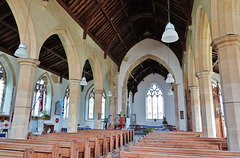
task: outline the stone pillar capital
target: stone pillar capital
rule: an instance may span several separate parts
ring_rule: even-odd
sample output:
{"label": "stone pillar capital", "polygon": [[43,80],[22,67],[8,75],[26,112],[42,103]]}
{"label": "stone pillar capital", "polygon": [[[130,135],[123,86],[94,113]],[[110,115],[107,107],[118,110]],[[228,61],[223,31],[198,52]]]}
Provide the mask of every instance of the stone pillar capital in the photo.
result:
{"label": "stone pillar capital", "polygon": [[191,91],[199,91],[199,86],[190,86],[189,89]]}
{"label": "stone pillar capital", "polygon": [[232,46],[236,45],[236,46],[240,47],[240,35],[232,34],[227,34],[229,35],[222,36],[217,38],[213,40],[211,46],[212,44],[212,48],[216,50],[217,52],[218,50],[218,49],[228,46]]}
{"label": "stone pillar capital", "polygon": [[102,94],[103,92],[103,90],[99,89],[94,89],[94,94]]}
{"label": "stone pillar capital", "polygon": [[21,66],[26,65],[34,67],[37,67],[40,63],[41,62],[35,59],[27,58],[18,58],[17,60],[19,65]]}
{"label": "stone pillar capital", "polygon": [[208,77],[212,77],[213,73],[212,71],[204,70],[200,72],[196,72],[196,76],[199,78]]}
{"label": "stone pillar capital", "polygon": [[72,85],[80,85],[80,81],[82,80],[79,79],[69,79],[69,84]]}

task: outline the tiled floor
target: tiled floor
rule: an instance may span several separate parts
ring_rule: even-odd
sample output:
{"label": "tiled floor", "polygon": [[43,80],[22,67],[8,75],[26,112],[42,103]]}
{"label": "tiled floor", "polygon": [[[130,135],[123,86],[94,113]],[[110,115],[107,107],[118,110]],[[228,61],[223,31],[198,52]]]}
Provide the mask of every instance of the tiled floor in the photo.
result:
{"label": "tiled floor", "polygon": [[[110,153],[108,154],[111,154],[112,158],[119,158],[119,156],[120,148],[114,150]],[[134,138],[134,140],[139,140],[140,137],[143,137],[143,135],[135,135]],[[127,144],[123,146],[126,152],[127,150],[128,152],[128,144]],[[132,144],[134,142],[133,140]]]}

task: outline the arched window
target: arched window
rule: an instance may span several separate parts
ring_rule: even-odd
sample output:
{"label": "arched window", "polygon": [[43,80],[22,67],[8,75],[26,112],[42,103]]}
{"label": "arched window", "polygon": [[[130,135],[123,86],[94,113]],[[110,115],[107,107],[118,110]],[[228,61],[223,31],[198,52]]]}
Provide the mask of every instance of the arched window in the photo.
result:
{"label": "arched window", "polygon": [[158,119],[163,119],[163,96],[162,92],[160,88],[156,83],[152,83],[146,93],[146,118],[147,120]]}
{"label": "arched window", "polygon": [[89,95],[88,102],[89,103],[88,108],[88,118],[89,120],[94,119],[94,105],[95,95],[93,91],[95,90],[93,88]]}
{"label": "arched window", "polygon": [[39,78],[39,79],[36,83],[36,84],[33,97],[32,110],[32,116],[35,117],[44,117],[49,118],[50,114],[50,106],[47,106],[46,102],[47,102],[48,83],[48,78],[44,75]]}
{"label": "arched window", "polygon": [[[88,96],[88,104],[87,119],[89,120],[93,120],[94,118],[95,103],[95,99],[94,88],[92,88],[92,89]],[[102,95],[102,100],[101,115],[101,119],[104,119],[105,117],[105,110],[106,96],[104,92]]]}
{"label": "arched window", "polygon": [[64,120],[68,119],[69,113],[69,96],[70,90],[69,86],[68,86],[65,91],[65,94],[63,100],[63,119],[66,119]]}
{"label": "arched window", "polygon": [[104,92],[102,95],[102,101],[101,114],[101,119],[104,119],[105,117],[105,103],[106,99],[105,94]]}
{"label": "arched window", "polygon": [[6,85],[7,84],[6,81],[7,81],[6,77],[6,73],[4,67],[3,68],[2,63],[0,63],[0,114],[4,113],[3,112],[4,98],[6,97],[4,97]]}

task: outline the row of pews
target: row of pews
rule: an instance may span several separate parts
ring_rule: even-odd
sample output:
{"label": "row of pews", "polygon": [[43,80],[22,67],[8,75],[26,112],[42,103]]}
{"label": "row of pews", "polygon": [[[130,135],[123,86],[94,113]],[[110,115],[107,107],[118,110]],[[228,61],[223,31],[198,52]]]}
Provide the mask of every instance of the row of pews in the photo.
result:
{"label": "row of pews", "polygon": [[[122,147],[119,154],[119,158],[163,158],[167,157],[176,158],[189,158],[210,157],[227,158],[240,157],[240,152],[227,151],[227,142],[226,138],[207,138],[202,136],[202,133],[192,132],[170,132],[158,131],[154,131],[147,136],[140,139],[139,141],[135,140],[134,146],[129,142],[129,147],[126,153]],[[108,155],[107,158],[111,158],[111,155]]]}
{"label": "row of pews", "polygon": [[130,130],[82,130],[77,133],[50,133],[42,135],[32,135],[28,137],[30,138],[25,140],[23,139],[0,139],[0,158],[33,158],[98,158],[107,154],[107,152],[110,152],[128,143],[133,140],[134,136],[134,131]]}

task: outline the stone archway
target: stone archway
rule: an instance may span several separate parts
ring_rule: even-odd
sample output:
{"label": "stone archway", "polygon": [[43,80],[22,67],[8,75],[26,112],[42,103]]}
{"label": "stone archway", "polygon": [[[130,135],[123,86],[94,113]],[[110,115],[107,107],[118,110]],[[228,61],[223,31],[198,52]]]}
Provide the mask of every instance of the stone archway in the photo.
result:
{"label": "stone archway", "polygon": [[[28,15],[28,10],[30,4],[27,4],[26,1],[12,0],[7,0],[7,2],[10,7],[12,11],[17,24],[18,29],[19,33],[20,40],[21,44],[22,42],[26,43],[28,52],[29,54],[29,58],[36,59],[37,59],[37,39],[33,21],[31,15],[31,13],[29,13],[29,18]],[[26,28],[27,26],[27,30]]]}
{"label": "stone archway", "polygon": [[203,6],[200,5],[197,10],[196,19],[195,39],[194,44],[195,42],[195,62],[196,74],[199,80],[200,96],[200,102],[202,121],[202,127],[203,135],[207,137],[216,137],[216,130],[215,119],[212,93],[211,82],[213,73],[212,70],[212,53],[211,40],[210,25],[208,19],[207,14],[204,9]]}

